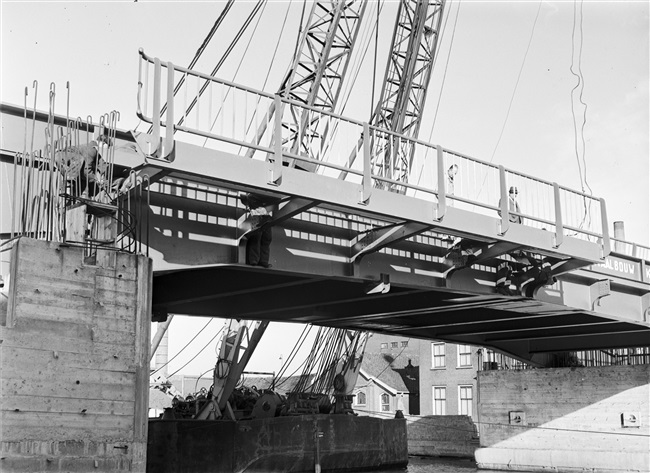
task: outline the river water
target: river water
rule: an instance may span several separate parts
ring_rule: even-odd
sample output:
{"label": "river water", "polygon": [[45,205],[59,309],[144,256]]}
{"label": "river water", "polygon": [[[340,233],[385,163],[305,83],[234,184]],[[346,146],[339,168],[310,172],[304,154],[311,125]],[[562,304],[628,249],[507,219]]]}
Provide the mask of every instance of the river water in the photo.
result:
{"label": "river water", "polygon": [[[395,473],[399,471],[410,473],[468,473],[472,472],[489,473],[495,472],[495,470],[479,470],[473,460],[447,457],[409,457],[409,463],[406,470],[383,470],[374,473]],[[509,470],[510,473],[518,473],[513,470]]]}

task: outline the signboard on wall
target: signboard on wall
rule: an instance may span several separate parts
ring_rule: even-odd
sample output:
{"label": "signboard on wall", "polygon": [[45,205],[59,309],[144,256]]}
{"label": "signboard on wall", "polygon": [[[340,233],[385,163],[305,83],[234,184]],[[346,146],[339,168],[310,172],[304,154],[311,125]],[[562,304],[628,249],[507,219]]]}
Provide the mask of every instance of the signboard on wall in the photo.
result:
{"label": "signboard on wall", "polygon": [[645,273],[642,277],[641,268],[642,270],[641,263],[637,261],[632,261],[619,257],[610,255],[606,257],[604,262],[599,264],[590,266],[592,270],[601,273],[621,277],[638,281],[646,280],[650,281],[650,274],[648,279],[645,278]]}

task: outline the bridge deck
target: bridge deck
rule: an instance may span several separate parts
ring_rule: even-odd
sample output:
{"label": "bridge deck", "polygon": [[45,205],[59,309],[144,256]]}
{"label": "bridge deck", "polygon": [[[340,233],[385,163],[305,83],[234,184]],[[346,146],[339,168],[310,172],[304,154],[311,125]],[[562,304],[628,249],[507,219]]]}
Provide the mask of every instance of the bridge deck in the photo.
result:
{"label": "bridge deck", "polygon": [[[153,311],[157,318],[168,313],[306,322],[490,346],[529,359],[534,353],[563,350],[647,345],[649,333],[650,276],[635,279],[603,271],[611,257],[605,201],[565,187],[348,119],[150,58],[141,53],[141,74],[138,115],[153,124],[151,134],[117,134],[115,165],[118,170],[135,170],[149,186],[149,203],[131,211],[143,217],[134,237],[145,241],[155,266]],[[252,225],[239,195],[248,191],[273,199],[271,270],[245,266],[244,247]],[[22,111],[3,105],[3,160],[23,147]],[[188,94],[173,95],[172,86],[182,74],[192,91],[207,84],[211,93],[198,99],[195,114],[174,115],[174,109],[187,110],[187,104],[177,102]],[[521,279],[509,288],[515,295],[500,295],[496,289],[497,269],[506,262]],[[511,212],[507,204],[509,186],[519,187],[522,211]],[[547,263],[556,282],[537,279],[528,272]],[[623,257],[641,276],[650,254],[643,258]],[[305,137],[302,148],[288,147],[297,134]],[[41,131],[48,117],[37,116],[36,123]],[[523,223],[512,223],[511,213],[521,218]],[[66,121],[59,117],[53,121],[63,127]]]}

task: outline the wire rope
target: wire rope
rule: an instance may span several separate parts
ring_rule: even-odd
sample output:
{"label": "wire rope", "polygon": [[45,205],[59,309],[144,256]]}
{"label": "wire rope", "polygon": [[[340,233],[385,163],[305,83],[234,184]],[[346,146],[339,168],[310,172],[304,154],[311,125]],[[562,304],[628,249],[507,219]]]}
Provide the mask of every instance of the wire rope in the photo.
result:
{"label": "wire rope", "polygon": [[[270,63],[267,72],[264,82],[262,86],[262,90],[265,90],[275,59],[289,15],[289,11],[293,0],[289,0],[288,4],[284,19],[282,25]],[[257,106],[261,102],[261,97],[258,97],[256,103],[255,111],[253,113],[248,124],[245,135],[246,136],[251,127],[255,121],[255,116],[257,113]],[[242,151],[242,146],[240,146],[238,153]],[[303,10],[304,8],[304,2],[303,4]]]}
{"label": "wire rope", "polygon": [[[240,60],[232,79],[233,83],[235,81],[245,58],[248,50],[254,37],[267,4],[266,0],[260,0],[249,17],[244,27],[246,29],[252,19],[256,14],[259,9],[259,6],[263,4],[262,11],[258,17],[250,37],[244,51],[240,57]],[[220,115],[223,108],[223,101],[210,127],[210,132],[214,127],[217,120]],[[225,100],[229,95],[232,89],[229,88],[223,100]],[[209,83],[206,83],[199,93],[200,96]],[[207,144],[208,138],[206,138],[204,142],[203,147]],[[191,105],[186,113],[189,113],[189,109],[193,106]],[[237,39],[241,38],[240,34]],[[244,30],[239,31],[243,33]]]}
{"label": "wire rope", "polygon": [[156,373],[166,366],[184,351],[205,329],[213,320],[211,317],[208,321],[190,341],[186,343],[184,347],[170,359],[164,364],[151,373],[151,375],[155,374]]}
{"label": "wire rope", "polygon": [[[192,69],[196,64],[207,47],[209,43],[225,18],[234,2],[234,0],[228,0],[228,2],[213,25],[208,34],[201,45],[197,50],[192,60],[187,68]],[[183,75],[175,87],[173,93],[175,97],[185,80],[186,75]],[[164,113],[167,108],[166,102],[161,109],[161,114]],[[147,133],[151,133],[153,129],[153,125],[151,125]]]}
{"label": "wire rope", "polygon": [[[231,43],[230,44],[225,52],[222,56],[210,75],[214,77],[224,63],[239,41],[250,24],[257,14],[261,6],[266,6],[266,0],[258,0],[258,1]],[[200,97],[208,87],[211,81],[207,80],[206,81],[185,111],[184,116],[188,116]],[[180,125],[183,121],[183,117],[180,118],[179,123]]]}
{"label": "wire rope", "polygon": [[[577,83],[570,92],[574,137],[574,148],[578,169],[581,188],[583,193],[586,193],[585,186],[588,190],[591,195],[592,190],[587,181],[586,144],[584,137],[584,130],[586,126],[588,105],[583,100],[584,84],[585,82],[581,67],[583,39],[583,1],[580,0],[579,16],[576,11],[578,0],[574,0],[573,23],[571,43],[572,41],[572,62],[570,68],[571,74],[577,78]],[[585,223],[590,224],[590,200],[587,204],[587,199],[584,195],[582,198],[583,203],[584,213],[582,220],[579,225],[580,229]],[[582,121],[580,129],[578,129],[574,94],[578,90],[578,102],[583,106]],[[576,51],[576,29],[579,29],[578,47],[577,72],[574,70]],[[578,143],[579,136],[581,141],[581,150]],[[582,168],[580,161],[581,154],[582,156]]]}
{"label": "wire rope", "polygon": [[[541,9],[543,0],[540,0],[534,21],[531,30],[528,42],[526,49],[511,96],[505,118],[498,138],[489,161],[491,164],[495,155],[504,133],[516,94],[521,77],[526,61],[530,48]],[[477,200],[480,195],[484,186],[488,176],[487,171],[477,194]]]}
{"label": "wire rope", "polygon": [[201,354],[220,334],[223,330],[223,326],[222,328],[218,330],[216,334],[210,339],[202,349],[198,352],[187,362],[177,370],[171,374],[170,373],[169,377],[173,376],[178,373],[178,372],[184,368]]}

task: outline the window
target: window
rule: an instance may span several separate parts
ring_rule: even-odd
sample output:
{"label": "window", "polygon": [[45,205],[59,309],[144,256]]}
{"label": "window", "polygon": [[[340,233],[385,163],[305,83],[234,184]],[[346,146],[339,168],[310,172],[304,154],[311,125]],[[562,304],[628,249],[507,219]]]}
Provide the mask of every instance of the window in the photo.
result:
{"label": "window", "polygon": [[393,348],[397,348],[398,346],[398,342],[391,342],[391,347]]}
{"label": "window", "polygon": [[457,367],[472,367],[471,350],[471,345],[457,345]]}
{"label": "window", "polygon": [[472,394],[473,388],[470,384],[470,386],[459,386],[459,415],[463,415],[472,416]]}
{"label": "window", "polygon": [[433,402],[434,406],[433,413],[435,415],[446,415],[446,387],[438,386],[433,386]]}
{"label": "window", "polygon": [[358,405],[366,405],[366,395],[364,391],[359,391],[357,394],[355,401],[357,402],[354,402]]}
{"label": "window", "polygon": [[383,412],[389,412],[390,410],[390,399],[388,394],[385,393],[380,396],[381,410]]}
{"label": "window", "polygon": [[383,349],[387,349],[388,347],[388,343],[381,343],[380,348]]}
{"label": "window", "polygon": [[432,368],[445,368],[445,343],[432,343]]}
{"label": "window", "polygon": [[408,345],[408,341],[402,341],[401,344],[402,347],[407,347]]}

